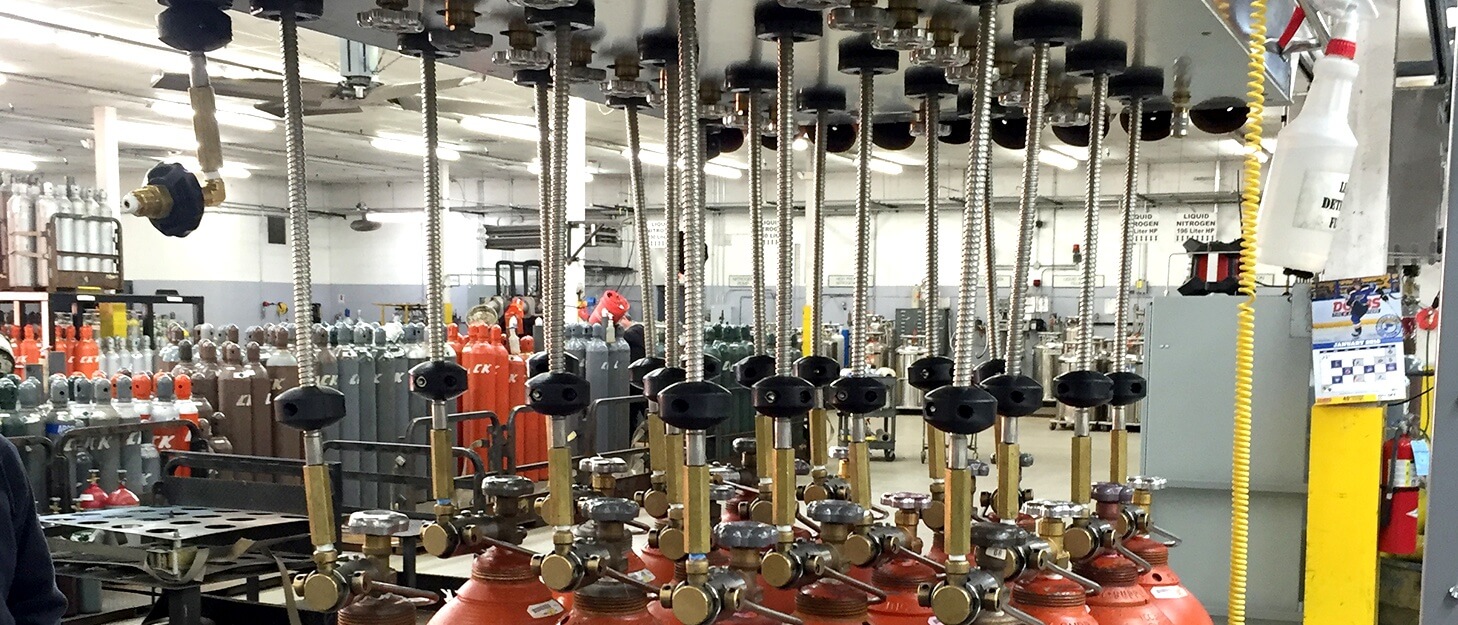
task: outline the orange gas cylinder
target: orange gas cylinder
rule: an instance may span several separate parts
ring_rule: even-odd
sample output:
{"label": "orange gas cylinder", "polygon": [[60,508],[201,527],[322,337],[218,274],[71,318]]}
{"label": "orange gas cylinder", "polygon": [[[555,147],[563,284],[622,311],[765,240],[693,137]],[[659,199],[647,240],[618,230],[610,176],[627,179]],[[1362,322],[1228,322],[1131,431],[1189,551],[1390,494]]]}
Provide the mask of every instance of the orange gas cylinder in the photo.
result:
{"label": "orange gas cylinder", "polygon": [[93,337],[91,325],[80,327],[80,340],[76,343],[75,354],[76,367],[73,372],[78,372],[89,378],[99,370],[100,364],[100,351],[99,346]]}
{"label": "orange gas cylinder", "polygon": [[66,373],[68,375],[74,371],[74,349],[75,341],[71,332],[72,326],[55,326],[56,338],[52,346],[52,351],[59,352],[65,355]]}
{"label": "orange gas cylinder", "polygon": [[520,344],[522,353],[527,354],[535,352],[534,343],[535,340],[533,336],[528,334],[520,337]]}
{"label": "orange gas cylinder", "polygon": [[794,614],[807,625],[862,625],[867,622],[868,612],[868,597],[864,592],[833,579],[823,579],[798,589]]}
{"label": "orange gas cylinder", "polygon": [[783,613],[793,613],[796,608],[797,599],[799,592],[797,588],[781,589],[771,585],[760,575],[757,579],[757,584],[761,591],[761,603],[767,607]]}
{"label": "orange gas cylinder", "polygon": [[1159,609],[1152,605],[1149,593],[1137,583],[1139,572],[1134,562],[1117,553],[1107,552],[1086,563],[1078,563],[1075,567],[1077,571],[1101,585],[1102,589],[1099,593],[1086,598],[1090,613],[1102,625],[1174,625]]}
{"label": "orange gas cylinder", "polygon": [[601,580],[574,593],[574,600],[567,617],[561,621],[562,625],[661,625],[647,610],[648,599],[640,589],[612,580]]}
{"label": "orange gas cylinder", "polygon": [[533,572],[529,557],[518,552],[497,547],[492,547],[474,558],[470,579],[458,589],[454,597],[430,619],[429,625],[472,625],[490,623],[505,625],[546,625],[557,622],[565,609]]}
{"label": "orange gas cylinder", "polygon": [[932,617],[932,609],[920,607],[917,595],[920,584],[935,582],[937,573],[929,567],[909,557],[903,555],[894,557],[885,564],[874,569],[870,583],[888,593],[886,600],[868,607],[870,625],[927,625]]}
{"label": "orange gas cylinder", "polygon": [[1011,604],[1040,620],[1047,625],[1100,625],[1099,621],[1092,616],[1086,603],[1084,587],[1060,575],[1040,571],[1028,581],[1014,585]]}
{"label": "orange gas cylinder", "polygon": [[1146,536],[1139,535],[1126,540],[1124,546],[1152,565],[1152,569],[1139,577],[1139,584],[1150,593],[1152,603],[1175,625],[1213,625],[1213,621],[1208,612],[1194,595],[1182,585],[1180,579],[1168,565],[1169,550],[1165,545]]}
{"label": "orange gas cylinder", "polygon": [[31,325],[26,325],[24,332],[24,338],[20,345],[23,356],[24,354],[25,364],[41,364],[41,358],[39,342],[36,337],[37,330],[35,326]]}
{"label": "orange gas cylinder", "polygon": [[[460,364],[468,373],[468,387],[466,392],[461,398],[461,409],[467,412],[488,410],[490,406],[490,398],[494,389],[487,373],[488,364],[484,342],[484,325],[476,324],[469,327],[467,340],[460,353]],[[461,423],[462,445],[469,447],[471,443],[482,438],[486,433],[483,421],[468,421]]]}
{"label": "orange gas cylinder", "polygon": [[488,373],[493,383],[492,402],[490,409],[500,417],[504,418],[509,412],[512,406],[510,396],[510,356],[500,327],[495,325],[487,326],[487,352],[489,368]]}

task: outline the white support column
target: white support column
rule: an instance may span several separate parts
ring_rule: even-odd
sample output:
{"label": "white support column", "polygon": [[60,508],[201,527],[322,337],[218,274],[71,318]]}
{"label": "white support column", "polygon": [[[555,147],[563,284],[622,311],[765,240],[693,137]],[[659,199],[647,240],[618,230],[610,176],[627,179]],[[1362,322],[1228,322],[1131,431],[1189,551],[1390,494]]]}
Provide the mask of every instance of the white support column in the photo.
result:
{"label": "white support column", "polygon": [[[586,142],[586,101],[580,98],[573,97],[569,105],[567,170],[566,185],[566,216],[568,227],[568,248],[562,252],[568,255],[581,247],[584,241],[585,229],[571,228],[570,224],[585,220],[587,199]],[[567,302],[566,311],[569,321],[576,319],[577,293],[585,285],[585,266],[579,259],[566,266],[564,295]]]}
{"label": "white support column", "polygon": [[95,168],[95,187],[106,192],[107,203],[104,207],[115,215],[122,194],[119,159],[119,147],[116,134],[117,116],[116,108],[109,106],[96,106],[93,110],[93,144]]}
{"label": "white support column", "polygon": [[1344,211],[1333,239],[1330,258],[1323,276],[1329,279],[1378,275],[1386,272],[1389,247],[1389,189],[1392,111],[1398,19],[1398,0],[1375,0],[1379,15],[1364,26],[1357,42],[1357,62],[1360,68],[1353,95],[1350,123],[1359,143],[1343,203]]}

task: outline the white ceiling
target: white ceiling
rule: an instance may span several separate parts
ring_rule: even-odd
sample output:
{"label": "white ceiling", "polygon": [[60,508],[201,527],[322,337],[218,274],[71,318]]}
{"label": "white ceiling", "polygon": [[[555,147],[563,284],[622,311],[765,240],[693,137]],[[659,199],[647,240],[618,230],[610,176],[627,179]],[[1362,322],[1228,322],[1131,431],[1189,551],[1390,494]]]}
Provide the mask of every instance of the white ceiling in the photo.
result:
{"label": "white ceiling", "polygon": [[[186,58],[156,42],[153,20],[160,7],[154,0],[6,0],[0,7],[0,72],[10,78],[0,89],[0,151],[25,152],[50,160],[42,165],[46,173],[91,173],[91,151],[82,144],[90,135],[94,106],[115,105],[120,120],[168,126],[153,135],[187,133],[184,120],[164,117],[146,106],[155,99],[182,100],[182,93],[154,89],[149,85],[158,70],[185,71]],[[418,177],[419,158],[380,151],[368,145],[371,138],[384,134],[419,135],[419,114],[387,106],[373,106],[360,113],[308,117],[306,137],[311,179],[344,182]],[[462,148],[462,161],[450,165],[453,177],[526,176],[524,164],[535,156],[535,144],[473,133],[450,121],[440,124],[442,140]],[[276,24],[233,12],[234,42],[226,49],[210,55],[223,75],[276,76],[279,69]],[[283,168],[281,125],[268,132],[223,127],[226,158],[252,167],[259,176],[281,175]],[[588,140],[603,149],[589,149],[588,158],[610,174],[623,170],[617,147],[624,143],[622,114],[589,103]],[[1143,154],[1151,161],[1189,162],[1236,155],[1224,137],[1197,136],[1147,145]],[[484,81],[449,91],[450,97],[495,104],[531,116],[531,91],[489,76]],[[305,78],[337,81],[339,39],[316,32],[300,32]],[[1402,27],[1401,57],[1428,59],[1426,24],[1422,11],[1422,0],[1404,0]],[[385,86],[418,81],[418,63],[386,50],[379,79]],[[137,170],[168,154],[168,149],[123,143],[124,167]],[[662,126],[655,118],[643,120],[644,142],[661,142]],[[223,100],[219,106],[265,119],[273,118],[250,109],[251,102]],[[962,162],[966,149],[948,145],[943,151],[950,164]],[[467,70],[443,66],[438,73],[441,80],[471,75]],[[1014,151],[998,150],[1000,162],[1011,165],[1021,158]],[[1117,125],[1109,140],[1116,145],[1124,141]],[[611,0],[599,2],[600,15]]]}

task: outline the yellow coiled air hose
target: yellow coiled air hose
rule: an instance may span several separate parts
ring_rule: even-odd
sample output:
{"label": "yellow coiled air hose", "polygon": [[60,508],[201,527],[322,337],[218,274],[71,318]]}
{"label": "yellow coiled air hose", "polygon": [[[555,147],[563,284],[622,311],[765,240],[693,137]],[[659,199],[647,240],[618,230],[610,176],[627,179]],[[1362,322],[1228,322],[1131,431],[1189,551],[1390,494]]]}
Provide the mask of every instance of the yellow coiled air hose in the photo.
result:
{"label": "yellow coiled air hose", "polygon": [[1247,154],[1243,162],[1241,213],[1242,240],[1239,279],[1239,290],[1245,297],[1238,307],[1236,351],[1232,475],[1232,500],[1228,621],[1229,625],[1244,625],[1246,621],[1246,600],[1249,515],[1251,443],[1255,323],[1257,224],[1261,196],[1262,163],[1257,157],[1260,151],[1265,100],[1266,0],[1251,0],[1248,46],[1248,114],[1244,138]]}

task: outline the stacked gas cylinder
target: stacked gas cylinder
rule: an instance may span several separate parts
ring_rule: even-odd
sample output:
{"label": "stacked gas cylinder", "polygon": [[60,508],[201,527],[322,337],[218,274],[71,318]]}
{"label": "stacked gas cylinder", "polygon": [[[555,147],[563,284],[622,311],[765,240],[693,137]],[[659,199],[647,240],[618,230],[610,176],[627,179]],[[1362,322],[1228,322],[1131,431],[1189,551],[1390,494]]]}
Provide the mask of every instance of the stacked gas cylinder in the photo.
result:
{"label": "stacked gas cylinder", "polygon": [[[119,233],[115,223],[93,218],[112,218],[113,212],[104,191],[80,187],[72,177],[58,183],[32,178],[0,180],[0,199],[6,208],[4,234],[7,244],[10,288],[47,288],[50,280],[48,259],[55,255],[60,270],[101,273],[119,271],[114,260],[73,254],[117,255]],[[46,236],[47,230],[54,230],[54,250]]]}

